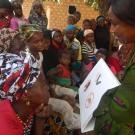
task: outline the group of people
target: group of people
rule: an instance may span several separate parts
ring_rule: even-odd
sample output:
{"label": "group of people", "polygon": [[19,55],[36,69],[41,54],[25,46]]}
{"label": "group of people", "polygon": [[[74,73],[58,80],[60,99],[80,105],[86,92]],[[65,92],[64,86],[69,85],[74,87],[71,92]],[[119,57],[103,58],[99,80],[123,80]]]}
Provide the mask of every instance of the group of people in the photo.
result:
{"label": "group of people", "polygon": [[103,96],[99,105],[92,116],[96,118],[95,128],[93,132],[88,132],[87,135],[135,135],[134,127],[135,123],[134,116],[134,73],[134,57],[135,50],[134,46],[135,28],[135,12],[130,7],[131,5],[135,7],[135,3],[134,0],[110,0],[109,17],[99,16],[95,19],[85,19],[82,24],[82,28],[77,25],[81,18],[81,13],[77,11],[67,17],[67,25],[64,30],[62,30],[55,28],[51,30],[47,29],[48,20],[42,2],[38,0],[33,2],[29,17],[28,19],[24,17],[21,3],[17,0],[13,0],[11,4],[8,0],[0,0],[0,123],[1,127],[0,134],[13,135],[66,135],[80,135],[80,129],[81,127],[79,109],[79,98],[78,91],[79,87],[98,61],[102,58],[104,59],[111,70],[121,82],[121,86],[112,90],[110,90]]}

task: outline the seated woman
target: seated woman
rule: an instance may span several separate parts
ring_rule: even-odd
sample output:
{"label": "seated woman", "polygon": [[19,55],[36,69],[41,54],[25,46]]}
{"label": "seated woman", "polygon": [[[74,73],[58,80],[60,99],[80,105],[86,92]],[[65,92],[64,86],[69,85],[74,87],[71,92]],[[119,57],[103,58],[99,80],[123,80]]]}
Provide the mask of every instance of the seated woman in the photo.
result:
{"label": "seated woman", "polygon": [[65,49],[65,45],[63,41],[63,36],[61,31],[56,29],[57,30],[53,30],[52,33],[51,39],[51,43],[47,51],[44,51],[43,54],[44,59],[43,62],[44,73],[47,74],[48,70],[57,66],[59,62],[58,61],[59,51],[61,51]]}
{"label": "seated woman", "polygon": [[[30,53],[26,52],[21,52],[19,57],[18,55],[12,54],[7,53],[7,54],[4,53],[0,54],[0,58],[1,62],[0,67],[1,72],[0,81],[1,90],[0,91],[0,99],[1,97],[0,106],[0,119],[1,127],[0,134],[11,135],[19,135],[26,134],[28,135],[31,129],[31,125],[33,120],[33,115],[39,106],[40,110],[37,115],[40,116],[41,112],[44,111],[45,107],[48,103],[49,93],[48,95],[48,90],[45,83],[43,82],[42,81],[42,75],[40,75],[40,71],[38,67],[37,63],[33,56]],[[40,123],[41,122],[37,119],[36,124]],[[36,131],[37,135],[40,135],[38,131]],[[39,129],[36,126],[35,129]]]}

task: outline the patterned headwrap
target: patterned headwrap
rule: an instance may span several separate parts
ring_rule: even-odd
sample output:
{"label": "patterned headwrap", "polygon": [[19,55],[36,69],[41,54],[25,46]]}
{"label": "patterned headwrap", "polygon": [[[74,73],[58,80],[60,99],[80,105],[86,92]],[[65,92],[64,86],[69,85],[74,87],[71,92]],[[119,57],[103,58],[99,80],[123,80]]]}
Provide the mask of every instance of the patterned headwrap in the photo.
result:
{"label": "patterned headwrap", "polygon": [[4,53],[0,54],[0,98],[3,99],[7,99],[11,101],[15,101],[19,100],[23,93],[30,88],[31,88],[36,81],[40,73],[40,69],[38,68],[38,64],[35,58],[28,52],[22,52],[21,51],[20,56],[13,54],[8,53]]}
{"label": "patterned headwrap", "polygon": [[9,47],[10,49],[10,44],[13,39],[18,33],[18,32],[13,30],[9,28],[2,28],[4,29],[0,29],[0,53],[3,53],[8,52]]}
{"label": "patterned headwrap", "polygon": [[35,24],[29,24],[25,25],[22,25],[20,29],[20,33],[24,36],[24,38],[28,40],[29,39],[32,37],[35,32],[41,32],[41,31],[39,26]]}

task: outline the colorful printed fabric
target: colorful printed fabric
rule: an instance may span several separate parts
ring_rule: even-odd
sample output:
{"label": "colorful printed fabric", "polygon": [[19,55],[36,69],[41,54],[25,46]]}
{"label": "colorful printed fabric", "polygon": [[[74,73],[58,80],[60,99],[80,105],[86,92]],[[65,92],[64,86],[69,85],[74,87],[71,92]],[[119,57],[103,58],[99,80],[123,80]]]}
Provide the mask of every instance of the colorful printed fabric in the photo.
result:
{"label": "colorful printed fabric", "polygon": [[10,46],[11,40],[19,33],[9,28],[4,28],[0,30],[0,53],[4,53],[9,51],[8,50]]}
{"label": "colorful printed fabric", "polygon": [[40,73],[40,69],[37,68],[38,66],[36,59],[28,52],[22,52],[21,51],[20,56],[14,55],[16,54],[4,53],[0,54],[0,98],[5,99],[7,99],[11,101],[11,102],[14,100],[19,100],[19,99],[25,91],[26,90],[30,88],[36,81]]}
{"label": "colorful printed fabric", "polygon": [[37,25],[31,24],[27,24],[29,25],[22,25],[20,29],[20,32],[27,40],[31,38],[35,32],[40,32],[40,27]]}
{"label": "colorful printed fabric", "polygon": [[47,119],[47,120],[44,124],[44,133],[42,134],[47,135],[72,135],[72,130],[69,130],[67,129],[63,119],[62,115],[60,115],[60,114],[53,111],[53,113],[49,119]]}
{"label": "colorful printed fabric", "polygon": [[[33,2],[32,8],[30,12],[29,21],[32,25],[33,24],[39,25],[40,29],[43,30],[47,29],[48,19],[47,19],[45,11],[44,11],[42,2],[38,0],[37,0]],[[34,8],[37,6],[41,6],[41,7],[43,11],[41,15],[40,16],[36,13]]]}

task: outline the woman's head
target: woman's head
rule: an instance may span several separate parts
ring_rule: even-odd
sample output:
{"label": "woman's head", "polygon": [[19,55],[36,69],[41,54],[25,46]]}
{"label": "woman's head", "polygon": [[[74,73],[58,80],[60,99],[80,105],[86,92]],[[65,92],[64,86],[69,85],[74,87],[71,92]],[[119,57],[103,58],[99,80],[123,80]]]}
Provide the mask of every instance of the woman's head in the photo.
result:
{"label": "woman's head", "polygon": [[11,40],[10,46],[9,49],[8,53],[9,51],[9,53],[18,54],[19,56],[20,51],[24,51],[26,48],[25,40],[23,36],[19,33]]}
{"label": "woman's head", "polygon": [[120,41],[128,43],[133,42],[135,42],[135,37],[134,39],[135,35],[135,12],[134,7],[135,9],[135,4],[134,0],[110,0],[109,19],[110,17],[111,23],[111,31],[114,32],[119,39]]}
{"label": "woman's head", "polygon": [[12,3],[12,4],[14,15],[19,18],[23,16],[23,13],[22,6],[19,2],[15,1]]}
{"label": "woman's head", "polygon": [[97,21],[97,25],[101,27],[104,27],[105,25],[106,18],[103,16],[98,16],[96,20]]}
{"label": "woman's head", "polygon": [[53,31],[52,32],[52,37],[53,41],[55,41],[57,43],[62,43],[63,39],[63,36],[61,31],[59,30],[55,30]]}
{"label": "woman's head", "polygon": [[68,25],[65,30],[65,34],[68,40],[69,39],[71,41],[73,41],[75,37],[76,31],[76,27],[73,25]]}
{"label": "woman's head", "polygon": [[44,36],[42,31],[40,31],[40,29],[38,25],[22,25],[20,31],[22,35],[24,35],[25,40],[26,38],[26,43],[29,49],[32,51],[40,52],[44,50],[45,49],[44,40]]}
{"label": "woman's head", "polygon": [[84,41],[90,44],[94,42],[94,34],[93,30],[89,29],[88,29],[84,31]]}
{"label": "woman's head", "polygon": [[64,51],[60,51],[59,54],[59,63],[65,66],[69,66],[71,62],[71,53],[69,51],[65,50]]}
{"label": "woman's head", "polygon": [[38,0],[34,1],[32,6],[34,11],[39,15],[43,15],[42,14],[44,11],[42,1]]}
{"label": "woman's head", "polygon": [[[48,96],[47,91],[47,87],[46,89],[43,87],[42,76],[40,76],[40,70],[38,67],[38,63],[36,60],[30,53],[26,52],[22,52],[21,51],[20,56],[13,54],[8,54],[10,53],[4,54],[0,54],[0,58],[1,62],[0,69],[1,74],[0,79],[0,84],[1,88],[0,93],[0,98],[3,99],[7,99],[14,103],[21,102],[26,102],[27,104],[28,100],[32,105],[33,108],[38,106],[42,103],[47,102],[45,98]],[[33,100],[37,98],[39,99],[35,100]]]}

